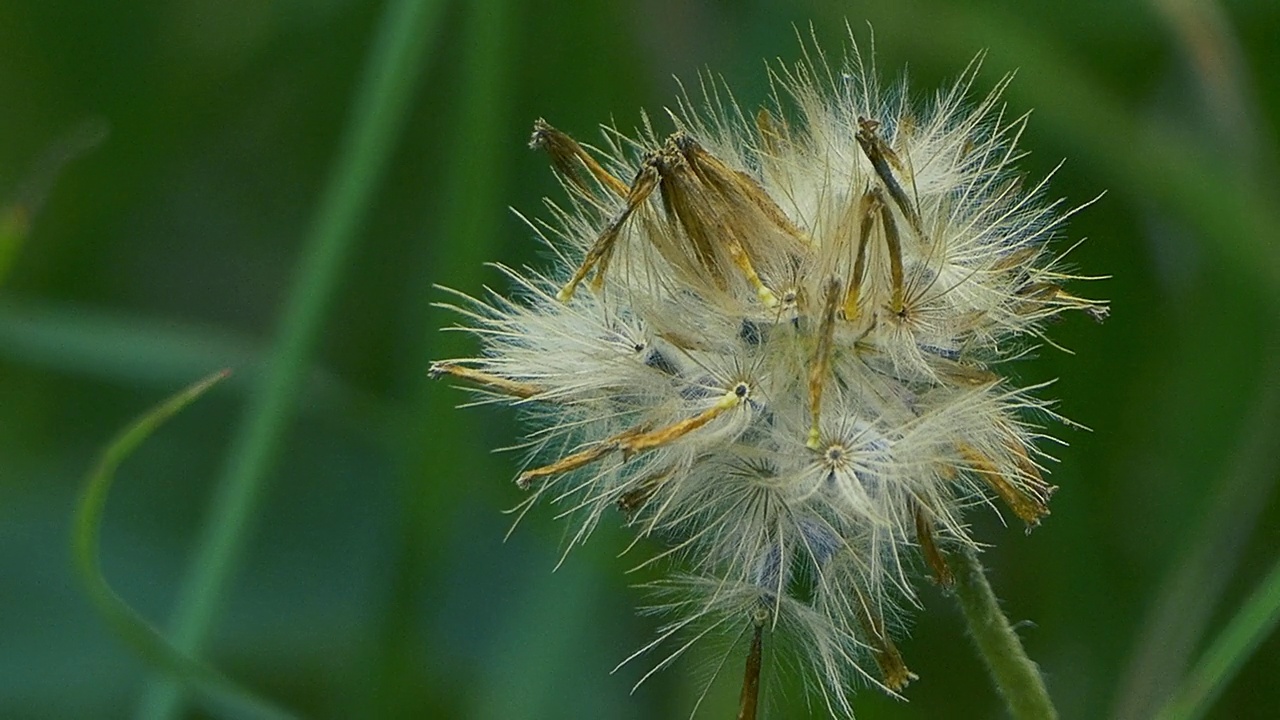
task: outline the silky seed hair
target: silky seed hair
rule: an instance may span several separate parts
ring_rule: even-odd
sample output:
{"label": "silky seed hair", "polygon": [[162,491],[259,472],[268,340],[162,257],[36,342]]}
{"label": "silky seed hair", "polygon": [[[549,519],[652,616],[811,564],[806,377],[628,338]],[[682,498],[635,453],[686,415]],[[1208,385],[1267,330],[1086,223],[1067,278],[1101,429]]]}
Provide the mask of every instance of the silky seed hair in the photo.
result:
{"label": "silky seed hair", "polygon": [[584,541],[600,522],[622,522],[661,548],[641,564],[659,564],[669,575],[649,587],[663,624],[656,639],[634,655],[658,658],[645,679],[709,636],[731,641],[744,668],[741,717],[756,717],[762,665],[798,671],[813,700],[837,717],[852,717],[851,689],[869,683],[896,697],[914,677],[893,642],[915,600],[914,579],[923,573],[948,586],[947,548],[976,545],[965,519],[971,506],[989,506],[1033,527],[1045,517],[1054,487],[1044,480],[1043,422],[1057,418],[1034,387],[1018,387],[1000,374],[1000,365],[1040,344],[1046,321],[1069,309],[1103,317],[1106,305],[1068,293],[1062,251],[1049,247],[1072,211],[1014,170],[1026,116],[1010,117],[1001,99],[1008,77],[982,98],[972,97],[980,57],[949,88],[920,106],[909,102],[905,86],[882,92],[872,67],[853,44],[840,71],[814,45],[796,65],[771,68],[772,101],[754,114],[742,108],[716,80],[706,79],[697,103],[683,97],[657,130],[648,116],[634,138],[606,126],[601,148],[586,146],[542,119],[535,123],[530,145],[546,153],[568,199],[547,202],[549,220],[528,223],[556,257],[548,269],[498,267],[513,289],[449,302],[483,346],[480,355],[435,363],[431,371],[466,382],[480,401],[517,405],[530,417],[525,467],[515,482],[529,493],[519,512],[545,502],[571,523],[569,548]]}

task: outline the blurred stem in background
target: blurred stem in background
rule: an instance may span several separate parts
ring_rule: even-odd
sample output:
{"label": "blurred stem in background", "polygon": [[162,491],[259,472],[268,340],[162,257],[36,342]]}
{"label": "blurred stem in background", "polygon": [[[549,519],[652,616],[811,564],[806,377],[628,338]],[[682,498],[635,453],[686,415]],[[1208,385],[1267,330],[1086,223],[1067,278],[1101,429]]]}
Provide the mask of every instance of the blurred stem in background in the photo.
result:
{"label": "blurred stem in background", "polygon": [[161,425],[226,377],[230,371],[223,370],[204,378],[157,405],[120,431],[107,445],[89,474],[77,506],[72,535],[72,549],[78,573],[87,593],[103,618],[119,638],[147,662],[149,666],[191,690],[209,705],[221,708],[239,717],[284,720],[293,716],[248,692],[214,669],[179,652],[111,588],[103,573],[100,558],[100,534],[107,497],[120,464]]}
{"label": "blurred stem in background", "polygon": [[[454,323],[452,313],[432,306],[433,302],[447,297],[427,279],[459,288],[478,288],[484,263],[497,258],[509,175],[501,151],[511,103],[506,74],[512,66],[514,25],[508,0],[474,0],[466,5],[460,96],[453,110],[453,125],[446,143],[447,159],[437,171],[444,188],[435,208],[438,213],[431,241],[423,244],[425,266],[408,297],[411,309],[406,335],[411,341],[410,363],[405,371],[412,389],[411,415],[405,423],[399,474],[402,510],[391,594],[371,671],[369,715],[382,718],[422,717],[424,636],[420,631],[433,575],[449,565],[440,555],[452,527],[454,498],[468,490],[467,478],[488,483],[496,473],[494,461],[475,444],[476,422],[467,414],[453,412],[453,406],[465,398],[455,389],[427,377],[430,361],[466,353],[464,339],[439,331]],[[447,648],[436,647],[441,658],[448,656]]]}
{"label": "blurred stem in background", "polygon": [[[357,231],[401,129],[432,41],[441,3],[437,0],[389,0],[384,10],[352,108],[352,113],[306,243],[295,283],[288,298],[266,372],[252,394],[213,499],[206,524],[179,595],[172,623],[173,642],[182,652],[198,657],[205,645],[264,494],[264,485],[293,413],[324,320],[357,237]],[[157,679],[148,687],[139,709],[141,718],[176,718],[181,710],[181,691],[168,681]]]}
{"label": "blurred stem in background", "polygon": [[[1256,528],[1258,519],[1268,502],[1280,468],[1280,456],[1274,451],[1280,438],[1280,365],[1273,363],[1243,425],[1244,433],[1212,484],[1214,490],[1199,526],[1185,535],[1189,540],[1154,596],[1125,673],[1117,679],[1115,717],[1130,718],[1151,717],[1155,710],[1184,684],[1184,676],[1230,578],[1238,567],[1241,552]],[[1236,649],[1250,652],[1237,643]]]}
{"label": "blurred stem in background", "polygon": [[81,122],[64,137],[45,150],[19,188],[0,208],[0,285],[4,282],[29,233],[33,219],[44,204],[54,184],[64,167],[81,155],[95,148],[107,137],[109,130],[107,123],[98,117]]}
{"label": "blurred stem in background", "polygon": [[1262,169],[1275,166],[1274,143],[1261,132],[1261,114],[1256,102],[1256,91],[1235,30],[1223,6],[1214,0],[1149,0],[1152,7],[1166,22],[1172,35],[1182,46],[1187,61],[1197,77],[1203,96],[1204,108],[1217,131],[1214,141],[1241,173],[1252,181],[1260,181]]}
{"label": "blurred stem in background", "polygon": [[[1187,537],[1176,562],[1156,593],[1126,670],[1117,687],[1116,717],[1151,717],[1164,704],[1157,717],[1184,720],[1200,717],[1261,641],[1275,626],[1278,576],[1275,570],[1264,586],[1273,588],[1271,595],[1261,589],[1214,642],[1188,675],[1188,667],[1240,558],[1272,494],[1280,464],[1274,450],[1280,426],[1280,364],[1272,360],[1262,374],[1260,386],[1244,416],[1239,437],[1214,480],[1203,521]],[[1203,109],[1215,130],[1207,144],[1216,147],[1240,181],[1264,198],[1268,189],[1261,181],[1263,171],[1275,165],[1274,147],[1260,131],[1260,114],[1237,34],[1221,5],[1213,1],[1151,0],[1152,7],[1167,22],[1201,88]],[[1271,311],[1280,305],[1280,284],[1274,283],[1262,293],[1272,300]],[[1272,330],[1267,357],[1274,358],[1280,338]]]}
{"label": "blurred stem in background", "polygon": [[1211,645],[1190,673],[1183,679],[1166,705],[1156,716],[1157,720],[1197,720],[1205,716],[1236,674],[1263,641],[1273,633],[1280,622],[1280,561],[1271,570],[1261,585]]}

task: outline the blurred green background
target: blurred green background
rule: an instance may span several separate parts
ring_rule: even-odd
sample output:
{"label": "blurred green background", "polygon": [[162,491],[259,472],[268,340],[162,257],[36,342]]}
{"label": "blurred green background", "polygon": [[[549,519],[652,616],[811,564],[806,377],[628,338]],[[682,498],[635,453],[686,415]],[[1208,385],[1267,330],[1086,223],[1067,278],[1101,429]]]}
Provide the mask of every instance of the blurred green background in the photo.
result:
{"label": "blurred green background", "polygon": [[[1069,238],[1090,238],[1072,255],[1082,272],[1112,277],[1075,290],[1113,301],[1106,324],[1072,316],[1049,331],[1073,355],[1048,347],[1008,370],[1027,384],[1054,378],[1059,411],[1093,431],[1059,427],[1053,515],[1030,537],[987,516],[974,516],[994,584],[1067,718],[1149,718],[1276,560],[1280,511],[1273,493],[1280,440],[1280,195],[1276,124],[1280,114],[1280,4],[1268,1],[1212,2],[830,2],[366,2],[358,0],[175,0],[114,3],[0,1],[0,659],[0,718],[133,717],[162,697],[145,665],[101,622],[73,574],[67,540],[76,496],[98,451],[122,425],[164,397],[221,366],[235,375],[160,431],[124,465],[107,506],[101,558],[108,579],[142,614],[171,629],[175,605],[211,601],[203,655],[246,687],[304,715],[321,718],[683,718],[700,690],[701,662],[680,662],[629,695],[644,662],[608,671],[652,637],[655,620],[639,615],[620,517],[555,571],[565,528],[539,507],[504,544],[519,457],[489,452],[519,436],[513,414],[489,408],[452,410],[466,395],[425,375],[430,359],[468,353],[468,339],[436,331],[453,320],[433,307],[439,282],[472,293],[503,280],[482,261],[549,262],[509,206],[535,216],[557,188],[543,157],[524,146],[536,116],[591,142],[601,121],[632,129],[644,108],[656,114],[703,68],[723,75],[749,109],[766,98],[764,61],[799,59],[795,27],[811,22],[830,55],[839,56],[847,19],[865,44],[871,22],[881,76],[896,78],[909,65],[913,90],[924,98],[987,49],[978,92],[1017,68],[1007,99],[1014,114],[1033,109],[1022,168],[1040,178],[1066,157],[1051,190],[1074,204],[1107,193],[1070,223]],[[1003,713],[950,600],[922,582],[923,608],[901,650],[918,676],[903,704],[866,689],[857,696],[859,718],[1000,718]],[[1280,639],[1268,639],[1229,686],[1209,717],[1273,718],[1280,706]],[[228,546],[226,592],[183,598],[216,496],[241,508],[245,521]],[[714,689],[702,717],[734,717],[737,677]],[[383,96],[360,92],[368,63],[396,68]],[[775,697],[775,717],[809,717],[801,696]]]}

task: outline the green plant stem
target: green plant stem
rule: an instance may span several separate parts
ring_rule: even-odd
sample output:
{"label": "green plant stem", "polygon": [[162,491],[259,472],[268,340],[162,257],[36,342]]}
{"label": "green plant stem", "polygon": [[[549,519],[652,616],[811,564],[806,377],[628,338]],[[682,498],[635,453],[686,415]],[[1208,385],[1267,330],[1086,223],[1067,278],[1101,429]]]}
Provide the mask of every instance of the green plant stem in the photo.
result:
{"label": "green plant stem", "polygon": [[1205,716],[1212,704],[1235,676],[1240,668],[1264,640],[1269,637],[1280,623],[1280,563],[1277,563],[1260,586],[1215,640],[1189,674],[1179,685],[1179,689],[1157,716],[1157,720],[1194,720]]}
{"label": "green plant stem", "polygon": [[975,551],[967,547],[949,554],[949,561],[955,576],[954,592],[963,612],[970,634],[1014,720],[1050,720],[1058,717],[1037,665],[1028,658],[1019,638],[1001,609]]}
{"label": "green plant stem", "polygon": [[[438,0],[390,0],[384,10],[352,109],[352,114],[305,245],[301,265],[289,296],[265,374],[252,395],[244,419],[235,437],[193,560],[181,589],[172,623],[174,644],[187,654],[198,656],[206,641],[263,495],[265,480],[273,464],[308,370],[318,336],[378,178],[382,175],[409,106],[442,2]],[[155,682],[148,688],[140,708],[140,717],[158,719],[178,716],[181,705],[180,691],[170,682]]]}
{"label": "green plant stem", "polygon": [[98,461],[88,475],[77,506],[72,528],[71,546],[77,573],[90,599],[103,619],[114,633],[151,667],[198,693],[209,704],[243,717],[282,720],[293,716],[246,691],[214,669],[181,653],[112,589],[103,573],[100,560],[100,533],[107,497],[119,465],[162,424],[229,374],[224,370],[207,377],[157,405],[121,431],[104,449]]}

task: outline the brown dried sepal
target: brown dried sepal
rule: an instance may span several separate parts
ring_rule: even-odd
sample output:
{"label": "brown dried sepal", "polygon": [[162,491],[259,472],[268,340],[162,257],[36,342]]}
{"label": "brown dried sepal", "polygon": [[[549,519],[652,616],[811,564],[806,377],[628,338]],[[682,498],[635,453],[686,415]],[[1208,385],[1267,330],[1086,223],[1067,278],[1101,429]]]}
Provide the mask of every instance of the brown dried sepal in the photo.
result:
{"label": "brown dried sepal", "polygon": [[1015,292],[1021,302],[1016,311],[1026,315],[1033,315],[1042,311],[1046,307],[1059,307],[1087,312],[1095,321],[1101,322],[1109,315],[1109,307],[1106,302],[1081,297],[1071,294],[1058,285],[1046,282],[1028,283]]}
{"label": "brown dried sepal", "polygon": [[951,588],[954,584],[955,578],[937,544],[933,523],[926,515],[926,510],[918,504],[915,509],[915,517],[917,537],[923,558],[930,569],[937,584],[944,588]]}
{"label": "brown dried sepal", "polygon": [[920,215],[894,174],[891,165],[901,173],[905,173],[905,166],[894,152],[880,136],[878,132],[880,123],[873,119],[859,118],[858,122],[859,128],[855,136],[858,143],[894,202],[907,220],[917,237],[923,239],[925,235]]}
{"label": "brown dried sepal", "polygon": [[1025,445],[1010,431],[1006,429],[1005,433],[1008,437],[1005,444],[1019,472],[1021,481],[1032,488],[1035,495],[1047,503],[1058,488],[1046,482],[1040,470],[1030,458]]}
{"label": "brown dried sepal", "polygon": [[618,508],[629,517],[633,516],[644,507],[657,491],[675,472],[671,470],[646,477],[638,481],[635,487],[622,494],[617,501]]}
{"label": "brown dried sepal", "polygon": [[779,120],[766,108],[761,107],[758,111],[755,118],[756,125],[760,138],[760,145],[762,153],[767,159],[774,159],[781,156],[789,135],[785,120]]}
{"label": "brown dried sepal", "polygon": [[762,637],[764,622],[756,621],[754,627],[753,634],[744,671],[744,677],[740,697],[738,720],[756,720],[758,711],[760,679],[762,663]]}
{"label": "brown dried sepal", "polygon": [[698,262],[717,286],[722,287],[727,273],[721,265],[721,251],[752,287],[766,307],[776,307],[778,298],[760,278],[748,249],[748,241],[758,234],[762,223],[785,217],[763,190],[748,177],[731,169],[704,149],[691,136],[678,132],[669,139],[664,150],[655,156],[656,166],[661,176],[660,193],[666,213],[679,224],[692,247]]}
{"label": "brown dried sepal", "polygon": [[899,651],[886,631],[882,617],[878,610],[873,610],[867,606],[866,599],[859,591],[859,601],[856,605],[859,623],[868,640],[873,658],[880,672],[883,685],[893,692],[901,692],[917,676],[908,669]]}
{"label": "brown dried sepal", "polygon": [[[556,172],[585,197],[595,198],[578,167],[583,167],[603,186],[625,200],[623,208],[603,229],[572,278],[558,294],[560,301],[568,301],[585,277],[595,270],[593,285],[599,288],[620,233],[635,211],[657,190],[669,220],[678,224],[689,247],[667,246],[662,233],[648,233],[669,260],[689,271],[699,270],[698,275],[722,290],[725,286],[726,272],[721,253],[749,283],[766,307],[776,307],[778,298],[759,276],[751,244],[774,243],[811,244],[809,238],[794,224],[755,179],[745,172],[732,169],[686,133],[678,132],[669,137],[663,146],[646,155],[631,185],[624,184],[598,164],[584,148],[567,135],[540,120],[535,125],[531,146],[547,150]],[[689,266],[689,251],[696,266]]]}
{"label": "brown dried sepal", "polygon": [[[748,173],[733,169],[704,148],[694,138],[682,133],[672,135],[672,141],[688,160],[695,171],[709,184],[716,188],[726,202],[741,209],[744,201],[763,216],[765,227],[771,227],[791,239],[807,245],[812,241],[801,229],[794,224],[761,185]],[[758,223],[760,217],[749,219]]]}
{"label": "brown dried sepal", "polygon": [[543,392],[542,388],[532,384],[512,380],[464,366],[449,362],[435,362],[430,367],[429,374],[434,377],[442,375],[448,375],[477,384],[487,389],[506,395],[522,399],[532,398]]}
{"label": "brown dried sepal", "polygon": [[876,220],[880,215],[880,209],[884,204],[882,191],[877,186],[867,191],[857,204],[851,205],[851,211],[860,216],[857,248],[844,305],[845,320],[854,321],[860,316],[860,294],[866,266],[867,251]]}
{"label": "brown dried sepal", "polygon": [[981,365],[971,364],[941,356],[935,355],[928,358],[930,365],[935,372],[949,380],[971,387],[975,387],[993,385],[999,380],[999,376]]}
{"label": "brown dried sepal", "polygon": [[830,278],[825,288],[823,311],[813,358],[810,364],[808,380],[808,388],[811,423],[806,444],[810,449],[817,449],[821,441],[820,425],[822,396],[828,376],[833,344],[836,318],[840,302],[841,284],[838,278]]}
{"label": "brown dried sepal", "polygon": [[535,123],[529,144],[531,148],[545,150],[556,173],[569,182],[586,198],[594,198],[594,193],[582,177],[579,167],[585,168],[596,181],[619,197],[626,197],[630,191],[628,185],[607,171],[572,137],[548,124],[544,119],[539,118]]}
{"label": "brown dried sepal", "polygon": [[629,217],[646,201],[658,185],[658,175],[652,167],[644,167],[626,193],[624,207],[608,225],[592,245],[579,268],[557,295],[558,300],[565,303],[571,298],[577,287],[593,269],[597,270],[593,284],[598,287],[603,281],[605,270],[611,257],[618,238]]}
{"label": "brown dried sepal", "polygon": [[905,282],[900,235],[892,212],[887,204],[881,203],[878,208],[880,213],[881,227],[883,231],[889,256],[892,294],[890,304],[890,309],[895,316],[903,316],[905,305]]}
{"label": "brown dried sepal", "polygon": [[[1037,483],[1026,477],[1021,478],[1036,489],[1035,493],[1026,492],[1014,485],[1000,470],[995,462],[968,444],[958,442],[956,449],[970,470],[977,474],[1017,516],[1027,524],[1028,528],[1035,527],[1042,518],[1050,514],[1047,504],[1048,496],[1053,489],[1041,480]],[[1039,478],[1038,472],[1034,477]]]}

